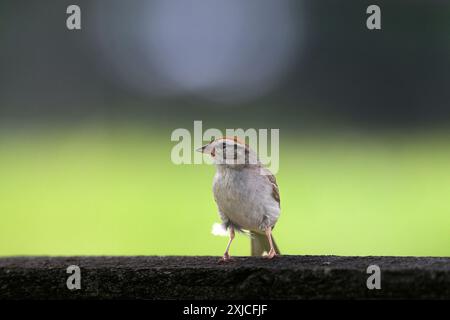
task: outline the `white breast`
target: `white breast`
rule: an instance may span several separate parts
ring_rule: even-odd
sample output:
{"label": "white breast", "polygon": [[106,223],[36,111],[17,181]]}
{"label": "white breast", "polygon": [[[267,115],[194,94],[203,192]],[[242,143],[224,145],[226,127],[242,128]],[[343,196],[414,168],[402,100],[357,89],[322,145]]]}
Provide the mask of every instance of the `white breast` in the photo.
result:
{"label": "white breast", "polygon": [[263,231],[266,227],[273,226],[279,217],[280,211],[279,205],[272,195],[272,186],[267,177],[259,174],[259,169],[253,168],[247,168],[235,169],[223,166],[218,168],[214,179],[213,188],[214,195],[220,214],[224,220],[228,219],[235,225],[243,229],[254,231]]}

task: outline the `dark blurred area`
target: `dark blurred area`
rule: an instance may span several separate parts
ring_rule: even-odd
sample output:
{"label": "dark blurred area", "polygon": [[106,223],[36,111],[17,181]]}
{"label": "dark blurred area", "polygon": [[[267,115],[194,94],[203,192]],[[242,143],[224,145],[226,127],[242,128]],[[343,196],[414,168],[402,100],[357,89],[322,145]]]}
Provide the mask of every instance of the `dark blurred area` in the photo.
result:
{"label": "dark blurred area", "polygon": [[[205,1],[123,1],[113,0],[65,1],[55,0],[29,1],[5,0],[0,3],[0,123],[4,125],[32,121],[78,121],[86,119],[141,119],[165,123],[194,119],[233,120],[233,124],[249,127],[257,122],[268,127],[339,126],[386,128],[446,127],[450,119],[450,1],[344,1]],[[82,30],[70,31],[66,28],[66,7],[75,3],[81,7]],[[381,7],[382,30],[369,31],[366,27],[366,7],[374,3]]]}

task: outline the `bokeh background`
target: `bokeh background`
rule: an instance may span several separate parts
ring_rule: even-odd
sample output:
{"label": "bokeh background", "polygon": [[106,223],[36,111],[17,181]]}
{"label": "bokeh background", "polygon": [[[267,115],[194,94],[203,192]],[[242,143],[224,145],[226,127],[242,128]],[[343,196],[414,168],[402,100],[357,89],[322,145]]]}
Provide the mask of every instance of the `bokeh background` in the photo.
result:
{"label": "bokeh background", "polygon": [[[210,235],[211,226],[218,218],[211,191],[214,167],[206,165],[174,165],[170,160],[172,130],[179,128],[193,129],[193,120],[202,120],[204,128],[280,128],[280,169],[276,177],[280,186],[282,214],[274,233],[283,254],[389,255],[450,256],[450,1],[375,1],[382,9],[382,31],[366,30],[367,6],[374,3],[360,0],[336,1],[233,0],[123,1],[3,0],[0,4],[0,255],[222,255],[227,239]],[[66,7],[72,3],[81,6],[82,31],[69,31],[66,27]],[[249,239],[239,236],[230,253],[249,255]]]}

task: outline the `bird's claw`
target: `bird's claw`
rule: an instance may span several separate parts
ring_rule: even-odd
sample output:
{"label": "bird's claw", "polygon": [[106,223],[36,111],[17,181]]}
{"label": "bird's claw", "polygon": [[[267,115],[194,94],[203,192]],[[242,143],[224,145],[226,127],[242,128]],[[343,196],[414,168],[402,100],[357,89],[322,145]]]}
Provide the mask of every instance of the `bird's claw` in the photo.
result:
{"label": "bird's claw", "polygon": [[264,256],[262,256],[266,259],[272,259],[277,255],[275,251],[276,250],[270,250],[268,254]]}
{"label": "bird's claw", "polygon": [[232,259],[228,253],[225,253],[222,258],[220,258],[219,262],[221,263],[225,262],[229,262],[233,260]]}

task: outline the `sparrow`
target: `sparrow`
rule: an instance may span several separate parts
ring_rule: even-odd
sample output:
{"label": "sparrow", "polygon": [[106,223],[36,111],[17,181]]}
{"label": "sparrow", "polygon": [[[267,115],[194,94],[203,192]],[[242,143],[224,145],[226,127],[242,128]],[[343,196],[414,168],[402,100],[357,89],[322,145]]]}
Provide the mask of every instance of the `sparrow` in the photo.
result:
{"label": "sparrow", "polygon": [[271,259],[280,252],[272,235],[272,231],[280,215],[280,198],[279,189],[274,175],[261,163],[256,154],[247,144],[236,137],[221,137],[197,149],[197,151],[208,154],[212,157],[216,170],[213,182],[213,194],[217,206],[222,228],[229,231],[229,240],[224,254],[221,261],[227,261],[231,259],[229,254],[230,246],[235,236],[235,231],[249,234],[251,238],[251,256],[260,256],[266,253],[265,257]]}

